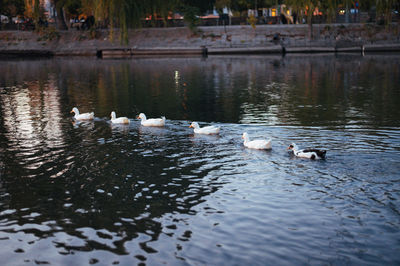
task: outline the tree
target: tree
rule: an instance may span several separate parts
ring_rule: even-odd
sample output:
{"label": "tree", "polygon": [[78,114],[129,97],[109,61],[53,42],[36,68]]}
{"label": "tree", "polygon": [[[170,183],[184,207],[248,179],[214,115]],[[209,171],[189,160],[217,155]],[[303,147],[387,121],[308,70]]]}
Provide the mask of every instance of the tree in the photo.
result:
{"label": "tree", "polygon": [[231,7],[232,1],[233,0],[216,0],[215,2],[215,6],[217,9],[221,9],[225,7]]}
{"label": "tree", "polygon": [[182,2],[182,6],[186,7],[191,6],[189,7],[194,7],[198,9],[199,14],[202,13],[206,12],[208,10],[212,10],[215,4],[215,0],[184,0],[180,2]]}
{"label": "tree", "polygon": [[[28,17],[32,18],[35,22],[37,24],[39,20],[43,15],[42,9],[40,5],[40,0],[24,0],[25,6],[25,15]],[[57,28],[63,30],[67,29],[64,18],[64,9],[63,9],[66,4],[68,4],[68,1],[75,1],[73,0],[50,0],[50,3],[55,9],[57,13],[56,20],[57,24]]]}
{"label": "tree", "polygon": [[[65,14],[64,7],[68,5],[69,4],[68,0],[50,0],[50,4],[55,8],[57,14],[56,15],[56,25],[57,29],[62,30],[67,30],[68,28],[65,22]],[[35,0],[37,1],[39,0]]]}
{"label": "tree", "polygon": [[327,22],[330,23],[336,19],[336,15],[339,2],[338,0],[327,0],[325,1],[321,1],[321,8],[325,13],[327,18]]}
{"label": "tree", "polygon": [[392,13],[395,6],[395,4],[396,0],[376,0],[376,7],[377,17],[382,16],[384,20],[385,25],[387,26],[391,23],[392,19]]}
{"label": "tree", "polygon": [[10,17],[14,17],[19,15],[23,15],[23,14],[25,11],[25,5],[24,0],[1,0],[0,3],[0,14],[5,15]]}
{"label": "tree", "polygon": [[320,1],[316,0],[286,0],[287,5],[291,7],[300,17],[304,15],[306,16],[308,25],[309,25],[309,38],[312,39],[313,37],[312,19],[314,11],[318,8],[320,7]]}

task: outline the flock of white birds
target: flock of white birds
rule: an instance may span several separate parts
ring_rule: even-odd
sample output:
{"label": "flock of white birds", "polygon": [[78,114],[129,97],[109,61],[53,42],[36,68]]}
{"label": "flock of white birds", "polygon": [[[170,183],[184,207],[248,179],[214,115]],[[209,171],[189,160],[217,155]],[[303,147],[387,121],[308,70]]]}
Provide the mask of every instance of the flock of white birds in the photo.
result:
{"label": "flock of white birds", "polygon": [[[293,152],[294,155],[298,157],[312,159],[325,159],[326,152],[325,150],[311,149],[298,149],[297,144],[291,143],[287,149]],[[260,139],[250,140],[248,133],[244,131],[242,138],[244,141],[244,146],[251,149],[268,150],[272,148],[272,139]],[[166,119],[165,117],[157,118],[151,118],[147,119],[146,115],[144,113],[140,113],[137,118],[141,120],[141,125],[144,126],[157,127],[161,127],[165,126]],[[214,126],[210,126],[200,127],[197,122],[193,122],[189,127],[194,129],[194,133],[198,134],[215,135],[220,133],[220,127]],[[90,120],[94,119],[94,112],[88,113],[80,113],[78,108],[74,107],[71,111],[71,113],[74,113],[74,118],[77,120]],[[111,123],[116,124],[129,124],[130,120],[126,117],[116,117],[116,114],[113,110],[111,113]]]}

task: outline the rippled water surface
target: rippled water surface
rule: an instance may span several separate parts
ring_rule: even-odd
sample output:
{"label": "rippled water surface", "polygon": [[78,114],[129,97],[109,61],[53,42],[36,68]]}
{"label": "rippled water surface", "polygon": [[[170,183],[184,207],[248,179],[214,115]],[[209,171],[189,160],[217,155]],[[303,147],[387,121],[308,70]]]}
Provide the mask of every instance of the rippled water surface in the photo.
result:
{"label": "rippled water surface", "polygon": [[[400,55],[293,56],[259,56],[192,58],[147,58],[127,60],[63,59],[41,60],[1,60],[0,70],[0,265],[31,265],[48,263],[54,265],[132,265],[143,263],[150,265],[330,265],[400,265]],[[293,142],[302,147],[324,148],[328,150],[326,160],[316,161],[294,158],[286,152],[286,147]],[[246,130],[252,138],[272,137],[272,151],[256,151],[243,148],[241,136]],[[188,127],[192,120],[204,125],[216,124],[222,128],[220,136],[196,136]],[[141,111],[149,117],[167,116],[166,128],[143,128],[136,117]],[[69,112],[75,105],[83,112],[94,111],[96,118],[91,122],[75,122]],[[108,121],[111,110],[130,118],[130,126],[114,126]]]}

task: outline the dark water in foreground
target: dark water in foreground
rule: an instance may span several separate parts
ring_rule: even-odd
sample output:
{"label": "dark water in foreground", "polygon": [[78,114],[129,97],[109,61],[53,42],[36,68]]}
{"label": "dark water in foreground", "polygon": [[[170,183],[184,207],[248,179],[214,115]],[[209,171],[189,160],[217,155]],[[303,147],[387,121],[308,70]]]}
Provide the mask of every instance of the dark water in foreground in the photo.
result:
{"label": "dark water in foreground", "polygon": [[[54,265],[132,265],[140,263],[178,265],[327,265],[396,265],[400,264],[400,55],[358,56],[314,56],[264,57],[157,58],[126,60],[59,59],[41,61],[0,61],[0,265],[32,265],[46,263]],[[286,153],[286,148],[292,141],[303,147],[327,148],[327,161],[315,161],[293,158]],[[242,146],[241,135],[245,130],[252,137],[273,137],[273,150],[268,152],[247,150]],[[203,125],[216,124],[222,127],[220,137],[194,135],[188,126],[193,119]],[[134,117],[142,111],[149,117],[167,116],[166,128],[143,128]],[[92,122],[74,123],[69,112],[75,105],[83,112],[94,111],[97,118]],[[130,126],[111,126],[108,120],[111,110],[131,118]]]}

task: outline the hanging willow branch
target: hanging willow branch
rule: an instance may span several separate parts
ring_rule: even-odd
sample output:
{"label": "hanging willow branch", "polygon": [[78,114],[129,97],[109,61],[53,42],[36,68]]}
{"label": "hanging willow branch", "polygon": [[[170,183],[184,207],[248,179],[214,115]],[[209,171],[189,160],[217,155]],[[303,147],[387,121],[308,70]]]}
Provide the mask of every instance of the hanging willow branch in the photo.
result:
{"label": "hanging willow branch", "polygon": [[388,26],[392,21],[392,12],[396,0],[376,0],[376,5],[377,15],[378,17],[381,16],[384,18],[385,25]]}

